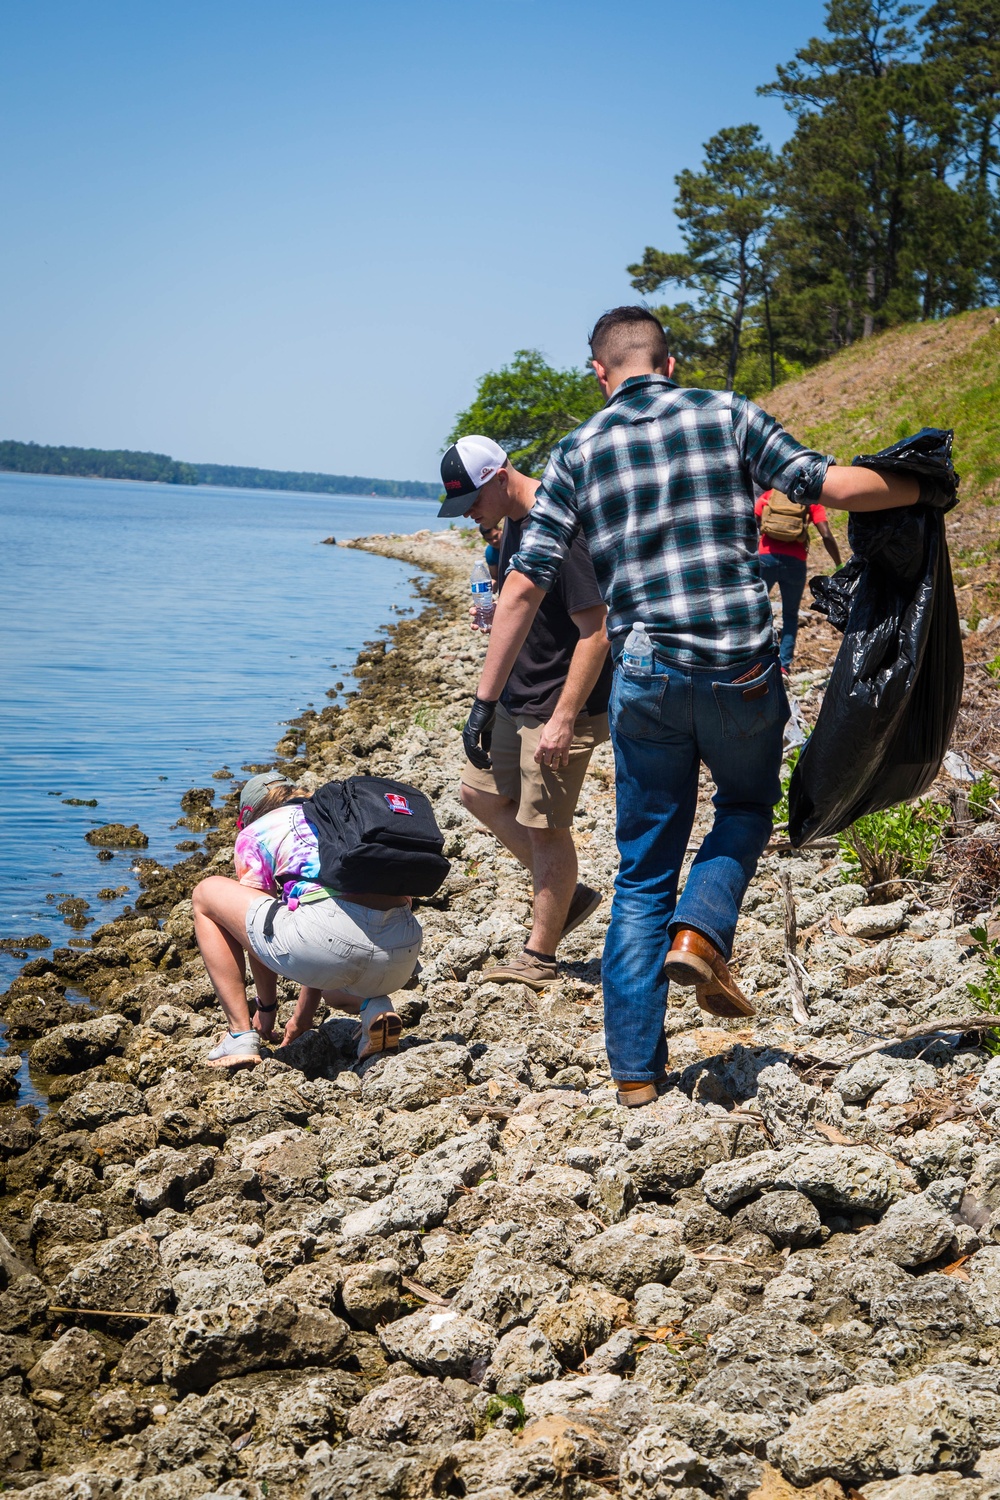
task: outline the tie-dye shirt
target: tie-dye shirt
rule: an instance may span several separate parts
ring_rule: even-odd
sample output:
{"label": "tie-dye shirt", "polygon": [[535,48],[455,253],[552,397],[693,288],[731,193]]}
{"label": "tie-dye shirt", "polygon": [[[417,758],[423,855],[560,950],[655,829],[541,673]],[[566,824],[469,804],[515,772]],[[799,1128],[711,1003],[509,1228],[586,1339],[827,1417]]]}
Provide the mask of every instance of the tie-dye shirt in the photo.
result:
{"label": "tie-dye shirt", "polygon": [[289,803],[263,815],[238,834],[235,845],[234,862],[239,883],[296,903],[309,893],[322,889],[319,883],[319,855],[316,835],[303,814],[300,803]]}

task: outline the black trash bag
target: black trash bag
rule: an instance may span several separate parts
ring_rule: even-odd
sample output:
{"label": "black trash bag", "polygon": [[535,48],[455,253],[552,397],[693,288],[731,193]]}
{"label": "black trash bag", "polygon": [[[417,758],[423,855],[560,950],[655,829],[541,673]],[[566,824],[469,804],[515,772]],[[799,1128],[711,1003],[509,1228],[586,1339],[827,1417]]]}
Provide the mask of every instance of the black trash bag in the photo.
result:
{"label": "black trash bag", "polygon": [[921,485],[920,502],[913,507],[852,515],[848,526],[853,558],[832,577],[811,580],[816,609],[844,634],[818,719],[793,772],[789,794],[789,840],[795,847],[840,831],[861,816],[919,796],[934,780],[949,745],[961,699],[965,665],[943,515],[957,503],[958,477],[951,464],[952,432],[925,428],[920,433],[876,454],[855,458],[854,464],[919,477]]}

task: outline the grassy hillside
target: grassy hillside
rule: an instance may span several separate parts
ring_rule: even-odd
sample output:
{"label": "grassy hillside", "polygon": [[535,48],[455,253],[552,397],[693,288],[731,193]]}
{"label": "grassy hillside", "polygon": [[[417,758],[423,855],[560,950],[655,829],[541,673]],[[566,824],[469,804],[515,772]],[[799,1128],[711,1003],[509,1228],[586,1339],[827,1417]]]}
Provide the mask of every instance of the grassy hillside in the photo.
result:
{"label": "grassy hillside", "polygon": [[[1000,315],[991,308],[936,322],[902,326],[854,346],[798,379],[777,388],[760,403],[780,419],[796,437],[848,463],[856,454],[874,451],[924,426],[952,427],[955,431],[954,462],[961,475],[960,502],[946,520],[960,615],[967,625],[965,695],[954,744],[970,756],[977,769],[1000,769]],[[814,665],[837,650],[839,639],[822,620],[805,631],[803,665]],[[846,532],[846,517],[831,512],[831,522],[842,539]],[[810,562],[823,566],[825,560],[814,546]]]}
{"label": "grassy hillside", "polygon": [[984,500],[988,506],[1000,500],[1000,315],[990,308],[935,322],[905,325],[849,348],[796,380],[780,386],[760,401],[798,438],[847,462],[859,452],[872,452],[924,426],[955,428],[955,463],[962,476],[963,508]]}

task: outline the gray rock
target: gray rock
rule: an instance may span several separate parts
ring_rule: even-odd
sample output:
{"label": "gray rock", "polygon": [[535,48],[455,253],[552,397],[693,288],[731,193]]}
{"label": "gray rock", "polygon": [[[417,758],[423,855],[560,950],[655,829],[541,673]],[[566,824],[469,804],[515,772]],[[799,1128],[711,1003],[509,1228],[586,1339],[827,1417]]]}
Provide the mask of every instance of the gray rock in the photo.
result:
{"label": "gray rock", "polygon": [[984,1325],[995,1329],[1000,1327],[1000,1245],[986,1245],[969,1260],[964,1268],[968,1277],[968,1295],[974,1312]]}
{"label": "gray rock", "polygon": [[761,1198],[747,1205],[738,1212],[733,1221],[734,1231],[746,1230],[765,1235],[777,1246],[796,1248],[812,1243],[819,1238],[822,1226],[819,1213],[812,1201],[802,1193],[790,1190],[766,1192]]}
{"label": "gray rock", "polygon": [[93,1129],[124,1117],[146,1114],[146,1104],[142,1091],[128,1082],[99,1082],[88,1085],[65,1100],[58,1110],[58,1116],[67,1129]]}
{"label": "gray rock", "polygon": [[473,1060],[468,1049],[451,1042],[437,1042],[424,1046],[409,1048],[379,1064],[364,1075],[361,1098],[370,1106],[384,1104],[395,1110],[417,1110],[464,1091]]}
{"label": "gray rock", "polygon": [[107,1362],[107,1357],[102,1346],[93,1335],[80,1328],[70,1328],[56,1341],[48,1346],[28,1373],[28,1384],[35,1389],[52,1389],[68,1393],[76,1393],[97,1388]]}
{"label": "gray rock", "polygon": [[632,1153],[627,1162],[627,1169],[637,1188],[644,1193],[657,1193],[692,1186],[708,1166],[730,1159],[738,1131],[734,1127],[712,1121],[704,1121],[678,1126],[653,1136]]}
{"label": "gray rock", "polygon": [[362,1328],[371,1331],[397,1317],[400,1308],[401,1276],[400,1266],[395,1260],[387,1259],[366,1263],[351,1270],[345,1277],[342,1289],[343,1306],[350,1318]]}
{"label": "gray rock", "polygon": [[644,1326],[659,1327],[680,1324],[690,1309],[690,1304],[672,1287],[667,1287],[660,1283],[653,1282],[640,1285],[634,1293],[634,1318],[636,1323]]}
{"label": "gray rock", "polygon": [[30,1402],[15,1394],[0,1391],[0,1473],[18,1473],[36,1466],[41,1457],[41,1447],[35,1427],[35,1412]]}
{"label": "gray rock", "polygon": [[540,1384],[557,1378],[561,1372],[559,1363],[549,1341],[538,1327],[517,1327],[502,1336],[493,1355],[482,1381],[484,1388],[502,1395],[522,1395],[529,1385]]}
{"label": "gray rock", "polygon": [[46,1074],[76,1073],[101,1063],[113,1052],[122,1050],[132,1030],[130,1023],[121,1016],[109,1014],[55,1027],[34,1043],[30,1050],[32,1068],[38,1073]]}
{"label": "gray rock", "polygon": [[865,1237],[864,1250],[911,1269],[937,1259],[954,1246],[956,1224],[948,1215],[933,1211],[922,1198],[900,1200],[889,1208],[879,1225]]}
{"label": "gray rock", "polygon": [[481,1379],[497,1347],[496,1335],[485,1323],[450,1309],[444,1310],[426,1309],[402,1318],[377,1330],[379,1341],[392,1358],[403,1359],[424,1374]]}
{"label": "gray rock", "polygon": [[561,1300],[568,1293],[570,1282],[564,1274],[548,1266],[527,1264],[492,1248],[479,1252],[468,1276],[456,1295],[453,1304],[456,1311],[467,1313],[503,1333],[516,1325],[527,1323],[547,1298]]}
{"label": "gray rock", "polygon": [[848,1369],[830,1350],[826,1340],[775,1310],[766,1310],[759,1316],[731,1317],[713,1333],[709,1346],[710,1370],[691,1391],[690,1401],[713,1401],[726,1412],[759,1412],[788,1416],[806,1411],[810,1402],[829,1393],[845,1389],[852,1382]]}
{"label": "gray rock", "polygon": [[794,1484],[805,1485],[830,1476],[847,1485],[971,1464],[978,1457],[979,1447],[970,1417],[968,1401],[951,1385],[938,1377],[924,1375],[892,1387],[863,1386],[822,1399],[769,1445],[768,1456]]}
{"label": "gray rock", "polygon": [[1000,1106],[1000,1055],[990,1059],[981,1073],[976,1086],[969,1098],[970,1103],[980,1108],[993,1110]]}
{"label": "gray rock", "polygon": [[386,1382],[368,1394],[351,1413],[348,1424],[351,1434],[372,1443],[417,1443],[454,1442],[473,1435],[473,1423],[465,1406],[435,1379],[401,1375]]}
{"label": "gray rock", "polygon": [[899,930],[905,922],[910,903],[906,899],[877,906],[858,906],[844,913],[840,918],[849,936],[857,938],[871,939],[884,937]]}
{"label": "gray rock", "polygon": [[700,1481],[709,1478],[705,1462],[697,1453],[659,1427],[651,1426],[643,1429],[626,1448],[620,1460],[619,1473],[622,1500],[664,1500],[685,1491],[688,1496],[700,1489]]}
{"label": "gray rock", "polygon": [[679,1225],[647,1214],[638,1214],[586,1241],[573,1252],[570,1262],[573,1273],[600,1281],[622,1297],[633,1297],[639,1285],[655,1281],[668,1284],[684,1265],[685,1255],[679,1243]]}
{"label": "gray rock", "polygon": [[273,1291],[259,1302],[191,1312],[178,1317],[169,1325],[162,1363],[164,1379],[184,1391],[205,1389],[220,1379],[261,1369],[275,1369],[333,1363],[351,1347],[348,1325],[327,1310],[310,1306],[298,1306],[288,1297]]}
{"label": "gray rock", "polygon": [[932,1130],[915,1131],[912,1136],[897,1138],[895,1149],[897,1155],[911,1167],[920,1185],[924,1187],[937,1180],[957,1176],[967,1177],[971,1171],[974,1157],[974,1137],[966,1126],[947,1123]]}
{"label": "gray rock", "polygon": [[976,1315],[969,1293],[964,1285],[955,1278],[934,1273],[926,1273],[895,1288],[874,1294],[871,1299],[870,1316],[876,1327],[889,1327],[904,1333],[943,1335],[959,1332],[974,1325]]}
{"label": "gray rock", "polygon": [[131,1394],[121,1387],[116,1387],[96,1397],[90,1410],[85,1424],[105,1440],[113,1440],[132,1432],[140,1431],[151,1419],[150,1407],[144,1402],[135,1400]]}
{"label": "gray rock", "polygon": [[903,1192],[897,1170],[888,1156],[863,1146],[830,1146],[826,1147],[788,1147],[778,1151],[762,1151],[741,1159],[709,1167],[701,1183],[710,1205],[725,1212],[758,1193],[776,1189],[799,1191],[818,1204],[866,1212],[880,1212]]}
{"label": "gray rock", "polygon": [[402,1452],[391,1446],[384,1450],[372,1449],[358,1439],[340,1445],[306,1482],[303,1494],[304,1500],[424,1500],[435,1492],[439,1471],[453,1472],[453,1463],[445,1464],[441,1448],[433,1445]]}
{"label": "gray rock", "polygon": [[81,1261],[57,1287],[56,1298],[57,1302],[70,1307],[112,1309],[117,1311],[160,1312],[170,1308],[173,1295],[172,1284],[164,1268],[156,1243],[144,1229],[134,1227],[101,1244],[98,1249]]}
{"label": "gray rock", "polygon": [[180,1151],[165,1147],[154,1151],[137,1163],[126,1180],[133,1184],[134,1202],[140,1214],[151,1217],[167,1207],[179,1208],[187,1192],[211,1178],[216,1152],[200,1145]]}
{"label": "gray rock", "polygon": [[844,1122],[842,1107],[836,1095],[803,1083],[787,1064],[775,1063],[761,1070],[757,1082],[756,1107],[767,1128],[768,1136],[776,1147],[801,1144],[804,1137],[815,1136],[817,1123],[842,1129]]}
{"label": "gray rock", "polygon": [[585,1352],[604,1343],[615,1329],[629,1321],[629,1304],[622,1298],[615,1296],[601,1285],[578,1285],[572,1287],[565,1300],[548,1302],[536,1313],[531,1325],[545,1335],[559,1360],[565,1365],[577,1365]]}

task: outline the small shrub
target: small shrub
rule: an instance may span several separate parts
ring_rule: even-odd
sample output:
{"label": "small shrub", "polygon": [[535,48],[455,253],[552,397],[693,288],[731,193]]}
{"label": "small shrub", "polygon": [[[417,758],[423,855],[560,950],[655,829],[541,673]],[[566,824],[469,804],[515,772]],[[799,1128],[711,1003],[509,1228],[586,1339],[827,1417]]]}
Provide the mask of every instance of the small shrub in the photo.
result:
{"label": "small shrub", "polygon": [[[970,930],[978,955],[986,970],[986,978],[983,984],[966,983],[967,991],[978,1003],[983,1011],[1000,1015],[1000,939],[990,939],[986,926],[976,926]],[[993,1056],[1000,1054],[1000,1032],[995,1030],[983,1034],[981,1044]]]}
{"label": "small shrub", "polygon": [[987,772],[977,778],[970,786],[968,796],[969,815],[977,822],[993,820],[996,810],[989,804],[998,796],[998,788],[991,775]]}
{"label": "small shrub", "polygon": [[526,1414],[523,1402],[520,1396],[495,1394],[490,1396],[485,1409],[485,1420],[489,1426],[493,1426],[499,1421],[510,1430],[519,1431],[525,1426]]}
{"label": "small shrub", "polygon": [[781,796],[774,809],[774,820],[776,824],[787,824],[789,817],[789,791],[792,774],[800,756],[801,747],[795,747],[789,753],[786,760],[787,775],[781,777]]}
{"label": "small shrub", "polygon": [[950,809],[925,799],[915,804],[905,803],[860,818],[836,836],[847,868],[843,878],[847,883],[860,881],[879,903],[897,899],[903,892],[902,881],[908,877],[921,877],[927,873],[934,856],[941,830],[951,817]]}
{"label": "small shrub", "polygon": [[1000,679],[1000,652],[991,661],[986,664],[986,669],[990,676],[996,679]]}

